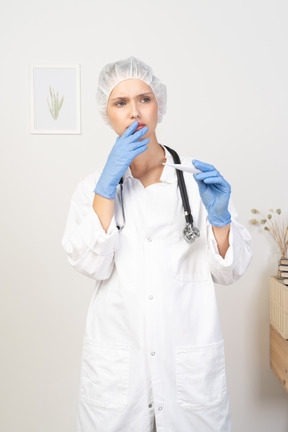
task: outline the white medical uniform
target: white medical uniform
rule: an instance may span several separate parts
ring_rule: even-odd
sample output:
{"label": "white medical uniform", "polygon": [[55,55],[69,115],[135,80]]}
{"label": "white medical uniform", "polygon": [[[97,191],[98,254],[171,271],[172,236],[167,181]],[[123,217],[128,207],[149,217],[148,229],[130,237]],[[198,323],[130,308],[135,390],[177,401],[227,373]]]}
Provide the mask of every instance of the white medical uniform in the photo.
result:
{"label": "white medical uniform", "polygon": [[[126,225],[121,232],[116,228],[123,223],[118,190],[115,202],[115,214],[106,234],[92,206],[95,186],[100,173],[91,174],[79,184],[73,196],[63,242],[70,264],[80,272],[96,281],[95,291],[89,309],[84,343],[79,403],[78,432],[152,432],[155,417],[157,432],[231,432],[231,425],[225,373],[224,347],[219,321],[213,281],[222,284],[231,284],[245,272],[251,257],[249,232],[238,222],[232,203],[229,210],[232,216],[229,247],[224,260],[219,254],[211,227],[207,221],[207,212],[201,201],[196,182],[191,174],[185,174],[185,180],[194,221],[202,234],[194,243],[188,244],[182,237],[185,220],[175,169],[164,167],[160,183],[153,184],[145,188],[139,180],[133,177],[129,168],[125,173],[123,189]],[[174,163],[169,153],[165,150],[168,162]]]}

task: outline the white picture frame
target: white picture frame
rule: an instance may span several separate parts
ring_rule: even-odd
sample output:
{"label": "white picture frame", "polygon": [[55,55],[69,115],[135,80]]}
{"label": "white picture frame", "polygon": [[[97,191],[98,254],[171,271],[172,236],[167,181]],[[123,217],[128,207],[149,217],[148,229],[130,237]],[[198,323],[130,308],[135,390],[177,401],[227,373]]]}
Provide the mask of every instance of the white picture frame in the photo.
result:
{"label": "white picture frame", "polygon": [[80,65],[30,65],[30,95],[31,119],[30,130],[31,134],[81,134],[81,120],[80,97]]}

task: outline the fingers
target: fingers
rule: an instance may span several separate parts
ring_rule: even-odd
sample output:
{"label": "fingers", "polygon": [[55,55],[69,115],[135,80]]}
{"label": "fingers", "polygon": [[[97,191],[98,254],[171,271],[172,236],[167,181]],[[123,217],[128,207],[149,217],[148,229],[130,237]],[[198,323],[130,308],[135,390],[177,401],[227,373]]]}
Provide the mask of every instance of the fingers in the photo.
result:
{"label": "fingers", "polygon": [[218,171],[214,170],[214,171],[203,173],[198,174],[194,174],[194,177],[199,187],[202,186],[206,188],[210,185],[214,185],[217,189],[222,191],[223,192],[230,193],[231,191],[231,187],[229,184]]}
{"label": "fingers", "polygon": [[127,138],[127,142],[131,143],[136,141],[138,140],[147,133],[148,129],[148,127],[146,126],[137,131],[132,135]]}
{"label": "fingers", "polygon": [[129,142],[133,142],[138,140],[140,138],[147,133],[148,129],[148,127],[146,126],[142,128],[135,132],[138,126],[138,121],[135,121],[128,127],[122,135],[121,138],[128,139]]}
{"label": "fingers", "polygon": [[138,156],[139,155],[148,149],[148,147],[149,146],[145,145],[140,147],[136,149],[135,149],[133,153],[134,153],[134,157]]}
{"label": "fingers", "polygon": [[196,168],[203,172],[213,171],[216,170],[214,166],[200,161],[195,159],[191,161],[195,167]]}
{"label": "fingers", "polygon": [[218,176],[216,177],[208,177],[204,179],[203,180],[205,184],[218,184],[223,183],[223,178],[222,176]]}
{"label": "fingers", "polygon": [[195,167],[196,168],[202,171],[201,173],[197,174],[194,175],[195,180],[198,181],[202,181],[206,184],[218,184],[223,182],[224,180],[220,173],[215,168],[213,165],[202,162],[198,160],[193,160],[192,162]]}
{"label": "fingers", "polygon": [[204,183],[207,185],[220,185],[224,186],[227,182],[224,180],[223,176],[221,176],[219,172],[215,170],[216,171],[206,172],[207,173],[194,174],[194,177],[198,184],[199,182]]}
{"label": "fingers", "polygon": [[202,181],[200,180],[204,181],[209,178],[222,178],[222,177],[218,171],[214,169],[215,170],[203,172],[193,175],[196,180]]}
{"label": "fingers", "polygon": [[227,181],[223,177],[215,168],[214,166],[197,160],[193,160],[192,162],[195,167],[203,172],[194,175],[194,178],[198,185],[199,189],[200,195],[205,206],[208,208],[214,200],[223,200],[224,195],[226,198],[230,196],[231,191],[231,187]]}
{"label": "fingers", "polygon": [[147,145],[150,141],[150,139],[144,139],[141,141],[136,141],[135,143],[131,143],[134,145],[131,145],[133,151],[134,150],[135,150],[142,147]]}
{"label": "fingers", "polygon": [[134,121],[125,131],[122,135],[123,138],[126,138],[133,134],[133,133],[136,129],[138,125],[138,121]]}

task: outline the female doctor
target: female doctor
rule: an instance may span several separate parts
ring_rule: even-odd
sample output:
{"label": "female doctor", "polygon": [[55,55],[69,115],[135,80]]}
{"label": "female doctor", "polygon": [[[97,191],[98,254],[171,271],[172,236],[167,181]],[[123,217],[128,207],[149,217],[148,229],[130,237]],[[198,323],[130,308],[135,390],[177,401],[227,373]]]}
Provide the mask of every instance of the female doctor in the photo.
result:
{"label": "female doctor", "polygon": [[[234,283],[245,271],[251,258],[249,233],[238,221],[234,207],[230,200],[230,185],[212,165],[193,159],[193,165],[202,172],[193,175],[186,173],[184,178],[194,223],[200,233],[192,244],[183,237],[185,217],[175,169],[161,164],[162,162],[173,163],[171,152],[157,141],[156,127],[166,110],[166,88],[153,74],[151,68],[134,57],[106,65],[100,74],[97,96],[100,111],[118,136],[101,174],[97,172],[88,175],[78,186],[73,196],[63,241],[71,266],[96,281],[95,291],[90,305],[84,342],[79,403],[78,432],[214,432],[231,432],[231,426],[225,371],[224,349],[217,309],[213,281],[224,285]],[[182,164],[191,164],[192,157],[187,160],[181,158]]]}

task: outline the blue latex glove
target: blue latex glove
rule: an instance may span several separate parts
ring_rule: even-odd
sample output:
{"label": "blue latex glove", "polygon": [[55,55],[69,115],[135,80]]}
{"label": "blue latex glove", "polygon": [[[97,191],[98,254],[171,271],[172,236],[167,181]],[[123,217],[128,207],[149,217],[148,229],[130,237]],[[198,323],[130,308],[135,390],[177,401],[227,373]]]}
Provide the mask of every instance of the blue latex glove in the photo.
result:
{"label": "blue latex glove", "polygon": [[231,222],[231,216],[228,210],[228,206],[231,192],[231,188],[229,184],[215,168],[214,166],[194,159],[192,162],[194,166],[203,172],[193,175],[198,185],[200,194],[202,201],[206,208],[208,213],[208,219],[210,224],[216,226],[225,226]]}
{"label": "blue latex glove", "polygon": [[118,137],[109,155],[103,171],[95,188],[94,193],[113,200],[115,198],[117,186],[121,178],[135,157],[147,150],[147,145],[150,140],[145,138],[141,141],[137,141],[148,131],[148,127],[144,127],[133,134],[138,125],[138,121],[135,121],[130,125],[122,135]]}

